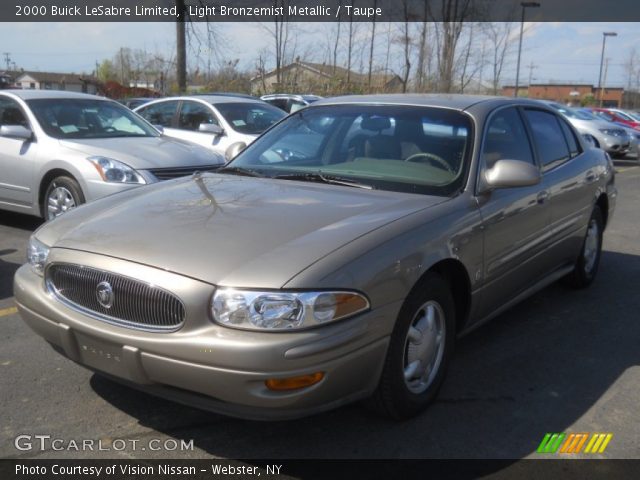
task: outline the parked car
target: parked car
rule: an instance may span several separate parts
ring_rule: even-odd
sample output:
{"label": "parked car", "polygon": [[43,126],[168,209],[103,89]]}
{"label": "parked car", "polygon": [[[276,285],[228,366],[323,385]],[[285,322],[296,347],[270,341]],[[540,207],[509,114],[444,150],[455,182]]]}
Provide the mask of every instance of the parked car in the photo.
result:
{"label": "parked car", "polygon": [[621,110],[615,109],[611,109],[591,107],[587,109],[599,117],[611,122],[624,125],[632,128],[640,131],[640,120],[634,119],[632,116]]}
{"label": "parked car", "polygon": [[[626,132],[630,139],[630,146],[627,154],[638,156],[640,153],[640,131],[632,128],[624,124],[616,123],[611,123],[623,129]],[[602,118],[597,116],[588,109],[584,108],[579,110],[595,119],[601,120]]]}
{"label": "parked car", "polygon": [[198,171],[215,169],[225,162],[222,157],[194,144],[162,136],[156,129],[125,107],[114,101],[91,95],[61,91],[19,90],[3,90],[0,95],[0,208],[43,217],[49,220],[85,202],[138,186]]}
{"label": "parked car", "polygon": [[122,104],[128,108],[132,110],[154,99],[153,98],[141,97],[134,97],[130,98],[126,98],[120,99],[117,101]]}
{"label": "parked car", "polygon": [[604,151],[588,147],[561,114],[534,100],[446,95],[382,95],[326,99],[291,115],[256,140],[223,169],[104,199],[65,215],[34,232],[29,242],[29,263],[16,271],[14,293],[23,320],[61,353],[95,371],[153,394],[231,415],[269,419],[299,417],[365,398],[390,417],[405,418],[420,413],[436,396],[450,362],[456,337],[482,324],[525,297],[562,278],[575,287],[587,287],[597,274],[604,231],[617,203],[612,163]]}
{"label": "parked car", "polygon": [[578,131],[582,135],[590,137],[591,144],[606,151],[613,156],[619,157],[623,157],[630,151],[632,139],[623,127],[605,120],[600,119],[589,113],[569,107],[553,101],[540,101],[564,115],[569,121]]}
{"label": "parked car", "polygon": [[285,116],[282,111],[261,101],[237,96],[226,96],[215,94],[165,98],[150,102],[134,110],[151,123],[161,127],[166,135],[197,143],[225,156],[226,160],[230,160],[265,130]]}
{"label": "parked car", "polygon": [[260,99],[288,113],[292,113],[313,103],[323,98],[316,95],[304,95],[282,94],[270,94],[266,95],[263,95]]}

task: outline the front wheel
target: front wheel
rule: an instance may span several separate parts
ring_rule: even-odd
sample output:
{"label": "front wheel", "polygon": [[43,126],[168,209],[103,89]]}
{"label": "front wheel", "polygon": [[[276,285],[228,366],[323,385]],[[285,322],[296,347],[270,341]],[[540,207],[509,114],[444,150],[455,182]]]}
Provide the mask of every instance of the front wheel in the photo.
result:
{"label": "front wheel", "polygon": [[80,186],[75,179],[67,176],[59,176],[52,180],[47,187],[43,201],[43,212],[44,216],[47,221],[51,220],[85,202],[85,199]]}
{"label": "front wheel", "polygon": [[411,293],[401,308],[390,342],[385,363],[379,385],[371,401],[372,406],[380,413],[395,419],[409,418],[422,412],[434,399],[444,379],[449,360],[453,351],[455,336],[455,326],[454,303],[448,283],[439,274],[429,273]]}
{"label": "front wheel", "polygon": [[566,278],[566,283],[575,288],[584,288],[590,285],[594,280],[598,270],[601,254],[604,225],[602,213],[599,207],[595,206],[590,218],[580,254],[575,264],[574,269]]}

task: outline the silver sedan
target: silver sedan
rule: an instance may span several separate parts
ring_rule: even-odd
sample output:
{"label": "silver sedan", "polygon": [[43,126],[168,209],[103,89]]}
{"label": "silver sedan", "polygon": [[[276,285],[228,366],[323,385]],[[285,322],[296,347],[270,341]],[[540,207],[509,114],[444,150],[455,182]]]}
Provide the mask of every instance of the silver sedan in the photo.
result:
{"label": "silver sedan", "polygon": [[173,139],[162,135],[148,123],[122,105],[104,98],[80,93],[30,90],[5,90],[0,93],[0,208],[43,217],[51,219],[85,202],[135,187],[204,170],[212,170],[224,164],[223,157],[189,142]]}
{"label": "silver sedan", "polygon": [[380,412],[398,419],[419,414],[436,397],[452,357],[455,339],[557,279],[581,289],[592,283],[598,271],[603,234],[617,203],[613,167],[607,153],[588,146],[561,114],[535,101],[488,97],[403,95],[328,98],[294,113],[253,142],[232,163],[215,173],[198,174],[149,189],[140,189],[92,203],[43,226],[29,240],[29,263],[16,272],[14,290],[21,317],[37,333],[74,361],[144,391],[234,416],[273,419],[308,415],[367,397]]}

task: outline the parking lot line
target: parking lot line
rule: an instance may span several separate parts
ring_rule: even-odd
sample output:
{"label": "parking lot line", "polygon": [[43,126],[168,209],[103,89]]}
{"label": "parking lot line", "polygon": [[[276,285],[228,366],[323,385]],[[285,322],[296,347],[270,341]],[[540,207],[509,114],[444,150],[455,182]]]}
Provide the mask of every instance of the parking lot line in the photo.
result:
{"label": "parking lot line", "polygon": [[8,316],[9,315],[16,314],[18,311],[19,310],[15,307],[8,307],[10,308],[0,309],[0,317]]}

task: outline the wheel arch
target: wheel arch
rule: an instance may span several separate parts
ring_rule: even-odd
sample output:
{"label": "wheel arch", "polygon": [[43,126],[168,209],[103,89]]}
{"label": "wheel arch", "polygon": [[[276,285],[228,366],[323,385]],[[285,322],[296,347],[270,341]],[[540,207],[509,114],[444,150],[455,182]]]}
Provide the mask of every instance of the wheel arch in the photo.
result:
{"label": "wheel arch", "polygon": [[447,258],[438,261],[429,267],[421,276],[415,284],[412,290],[420,288],[429,274],[435,273],[442,277],[449,285],[454,300],[456,327],[456,333],[461,332],[468,321],[471,307],[471,284],[468,272],[464,265],[460,260],[453,258]]}
{"label": "wheel arch", "polygon": [[[71,178],[77,182],[81,189],[83,188],[82,184],[78,177],[67,169],[56,167],[47,171],[41,178],[38,190],[37,205],[37,211],[39,212],[40,216],[44,218],[45,214],[43,206],[44,197],[49,183],[54,179],[61,176],[66,176]],[[83,193],[86,197],[86,194],[83,190]]]}

